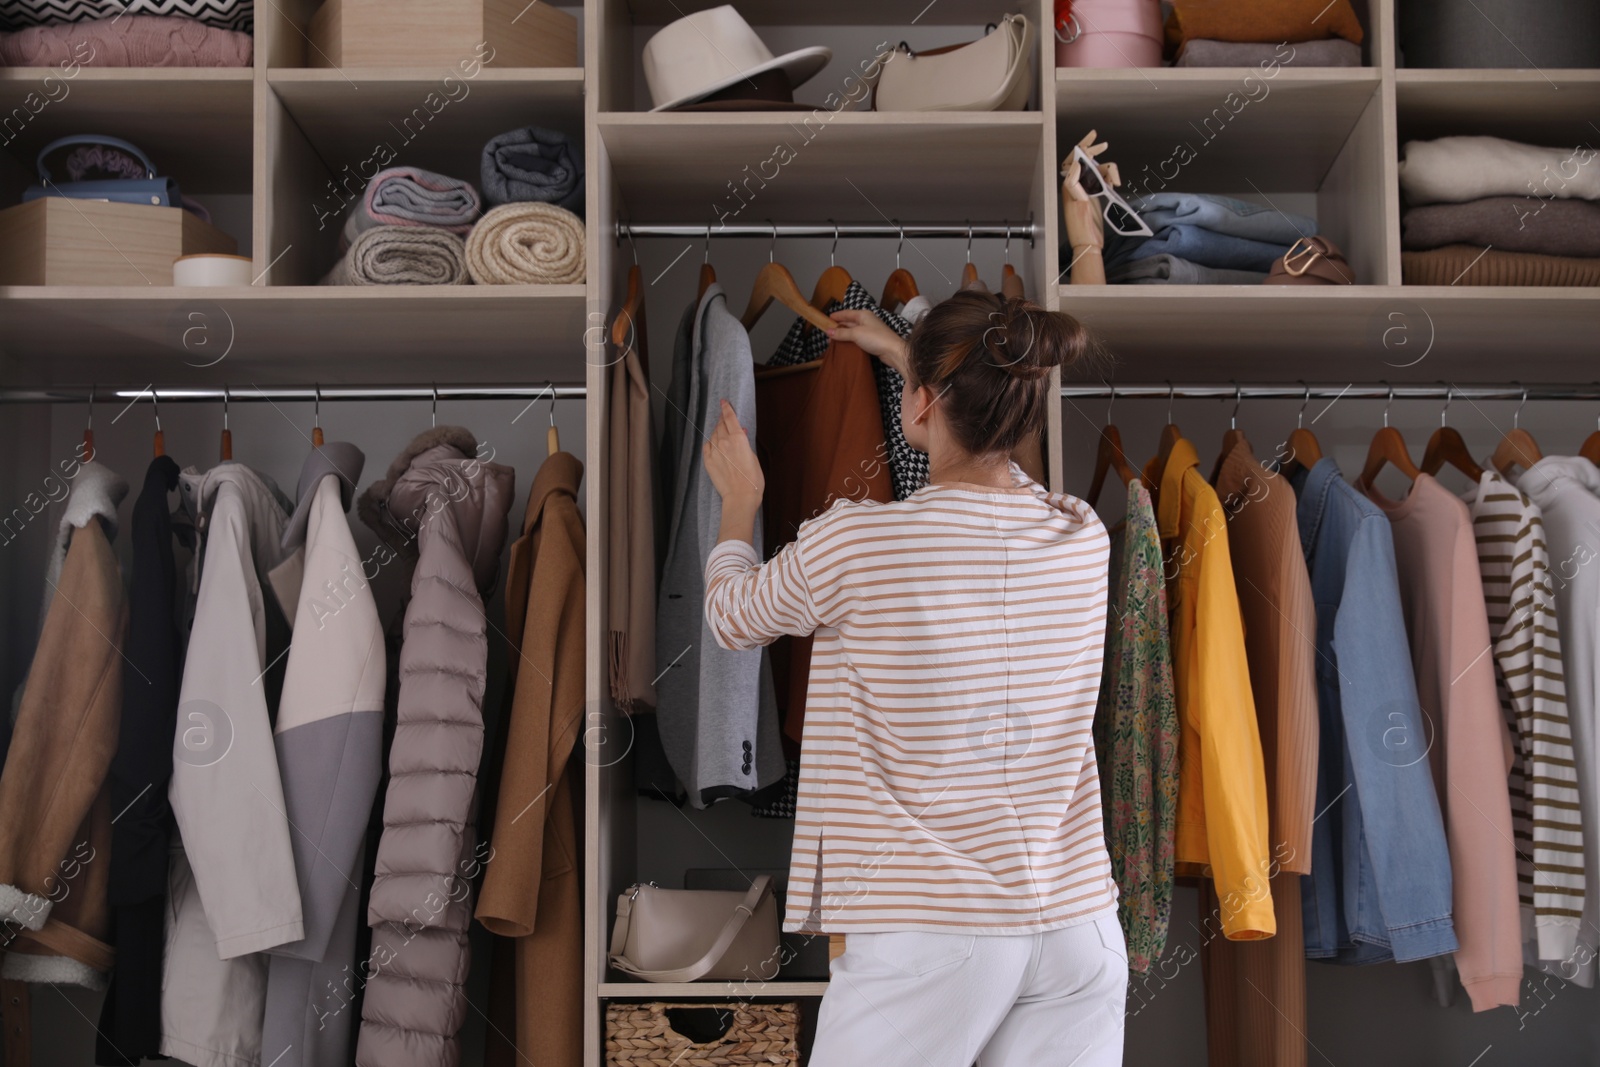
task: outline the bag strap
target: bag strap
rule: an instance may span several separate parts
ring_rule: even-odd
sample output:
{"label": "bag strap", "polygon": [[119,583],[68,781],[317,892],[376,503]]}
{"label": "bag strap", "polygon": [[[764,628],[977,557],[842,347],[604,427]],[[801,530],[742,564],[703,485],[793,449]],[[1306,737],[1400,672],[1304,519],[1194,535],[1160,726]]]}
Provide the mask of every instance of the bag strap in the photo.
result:
{"label": "bag strap", "polygon": [[157,175],[152,163],[139,148],[127,141],[103,135],[81,134],[63,137],[49,143],[41,149],[36,159],[37,169],[41,184],[49,184],[53,180],[44,160],[51,154],[61,148],[78,145],[105,145],[117,148],[130,154],[144,166],[147,179],[155,179]]}
{"label": "bag strap", "polygon": [[708,973],[727,951],[759,905],[773,890],[771,875],[759,875],[705,953],[695,962],[680,968],[653,970],[641,968],[628,958],[625,951],[631,922],[632,892],[619,897],[610,950],[610,963],[618,969],[633,976],[656,982],[693,982]]}

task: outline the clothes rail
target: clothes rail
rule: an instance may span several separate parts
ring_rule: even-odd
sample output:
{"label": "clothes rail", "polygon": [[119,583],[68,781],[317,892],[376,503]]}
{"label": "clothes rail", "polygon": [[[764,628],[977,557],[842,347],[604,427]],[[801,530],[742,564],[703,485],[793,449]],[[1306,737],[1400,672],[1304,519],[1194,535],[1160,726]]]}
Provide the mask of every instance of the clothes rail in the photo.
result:
{"label": "clothes rail", "polygon": [[1060,387],[1062,398],[1236,399],[1330,399],[1461,400],[1600,401],[1600,382],[1577,384],[1531,383],[1464,384],[1438,383],[1273,383],[1182,383],[1157,382],[1131,384],[1071,384]]}
{"label": "clothes rail", "polygon": [[138,401],[154,396],[160,403],[286,401],[486,400],[585,399],[587,390],[583,384],[547,383],[539,384],[470,384],[367,386],[318,385],[221,387],[126,387],[86,386],[0,389],[0,404],[88,403],[92,396],[95,401]]}
{"label": "clothes rail", "polygon": [[765,223],[733,225],[617,222],[616,237],[618,242],[634,237],[767,238],[791,237],[954,238],[988,238],[1025,239],[1031,245],[1039,235],[1038,225],[1031,219],[1024,221],[934,223],[889,221],[881,223],[822,223],[784,224]]}

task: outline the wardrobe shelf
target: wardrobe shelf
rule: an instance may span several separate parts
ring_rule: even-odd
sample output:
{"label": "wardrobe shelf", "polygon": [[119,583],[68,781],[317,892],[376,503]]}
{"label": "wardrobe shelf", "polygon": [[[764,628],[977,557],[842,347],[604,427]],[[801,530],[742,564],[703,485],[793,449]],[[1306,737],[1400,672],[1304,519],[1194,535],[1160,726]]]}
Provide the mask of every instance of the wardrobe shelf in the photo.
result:
{"label": "wardrobe shelf", "polygon": [[1240,193],[1317,189],[1381,84],[1381,71],[1371,68],[1280,68],[1272,78],[1253,68],[1057,69],[1055,82],[1058,143],[1064,153],[1091,129],[1111,144],[1125,185],[1157,192],[1164,184],[1179,190]]}
{"label": "wardrobe shelf", "polygon": [[1284,376],[1283,367],[1313,359],[1324,377],[1366,381],[1497,381],[1512,377],[1529,381],[1587,380],[1594,377],[1595,326],[1600,320],[1600,290],[1583,288],[1399,286],[1129,286],[1060,286],[1060,308],[1088,325],[1115,359],[1114,377],[1121,381],[1265,379]]}
{"label": "wardrobe shelf", "polygon": [[1600,70],[1473,69],[1397,69],[1394,75],[1400,141],[1464,134],[1494,135],[1524,142],[1566,146],[1600,143]]}
{"label": "wardrobe shelf", "polygon": [[583,379],[586,286],[278,287],[181,288],[105,287],[0,287],[0,376],[8,386],[147,379],[164,386],[317,380],[347,384],[448,379],[464,382]]}
{"label": "wardrobe shelf", "polygon": [[1044,121],[1041,112],[933,113],[835,112],[821,106],[812,111],[752,113],[601,113],[596,124],[615,173],[626,217],[709,223],[779,221],[883,222],[895,218],[1028,218],[1030,192],[1037,182]]}
{"label": "wardrobe shelf", "polygon": [[[186,193],[248,193],[251,189],[253,70],[248,68],[84,68],[68,79],[58,67],[0,68],[0,115],[8,117],[5,147],[32,181],[36,152],[55,138],[88,132],[118,137],[138,145],[150,158],[161,175],[175,178]],[[15,115],[32,116],[17,128]]]}
{"label": "wardrobe shelf", "polygon": [[583,134],[583,72],[581,68],[484,68],[472,79],[447,68],[432,72],[415,68],[359,68],[341,69],[269,68],[266,81],[329,170],[336,175],[346,164],[358,167],[369,159],[381,160],[380,147],[388,146],[394,162],[437,170],[477,182],[479,155],[485,141],[496,134],[532,123],[560,130],[580,142]]}
{"label": "wardrobe shelf", "polygon": [[651,983],[635,981],[619,982],[600,982],[599,995],[603,998],[638,1000],[667,999],[702,999],[721,1002],[786,997],[819,997],[827,993],[828,980],[792,981],[779,980],[768,982],[727,982]]}

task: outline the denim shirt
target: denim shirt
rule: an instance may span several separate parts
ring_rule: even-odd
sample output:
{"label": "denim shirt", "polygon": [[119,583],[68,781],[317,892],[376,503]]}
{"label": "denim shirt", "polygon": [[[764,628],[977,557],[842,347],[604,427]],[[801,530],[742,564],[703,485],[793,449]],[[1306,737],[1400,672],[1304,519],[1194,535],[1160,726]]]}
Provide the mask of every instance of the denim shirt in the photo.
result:
{"label": "denim shirt", "polygon": [[1413,960],[1450,953],[1458,947],[1452,919],[1452,875],[1443,826],[1428,757],[1432,745],[1439,743],[1437,718],[1427,722],[1419,707],[1398,588],[1390,523],[1381,511],[1345,482],[1333,461],[1325,458],[1292,478],[1298,497],[1298,523],[1316,607],[1317,686],[1320,720],[1320,747],[1311,872],[1301,881],[1306,957],[1349,963]]}

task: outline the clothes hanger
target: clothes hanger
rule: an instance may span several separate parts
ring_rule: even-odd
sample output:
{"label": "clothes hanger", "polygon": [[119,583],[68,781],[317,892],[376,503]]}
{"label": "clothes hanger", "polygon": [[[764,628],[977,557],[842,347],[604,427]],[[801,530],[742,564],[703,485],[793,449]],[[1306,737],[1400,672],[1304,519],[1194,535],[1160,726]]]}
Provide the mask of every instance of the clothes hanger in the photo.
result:
{"label": "clothes hanger", "polygon": [[708,222],[706,229],[706,233],[704,257],[699,273],[697,292],[697,301],[703,298],[707,290],[717,281],[715,271],[709,260],[711,226]]}
{"label": "clothes hanger", "polygon": [[1476,483],[1482,479],[1484,472],[1475,462],[1464,440],[1457,430],[1447,425],[1447,413],[1454,386],[1447,386],[1445,402],[1440,414],[1440,425],[1428,441],[1421,466],[1422,471],[1434,476],[1447,464],[1456,468]]}
{"label": "clothes hanger", "polygon": [[1527,470],[1543,458],[1539,447],[1531,435],[1519,425],[1520,413],[1527,400],[1528,390],[1524,388],[1521,400],[1513,416],[1513,429],[1502,437],[1491,459],[1491,464],[1504,475],[1508,475],[1511,469],[1517,465]]}
{"label": "clothes hanger", "polygon": [[830,252],[830,266],[822,272],[814,289],[810,304],[816,310],[825,312],[828,305],[833,302],[842,302],[852,279],[848,271],[837,265],[835,259],[839,234],[838,224],[834,222],[834,240]]}
{"label": "clothes hanger", "polygon": [[[611,326],[611,343],[618,348],[629,348],[629,339],[637,330],[638,315],[643,302],[642,277],[635,246],[633,262],[628,271],[623,303]],[[629,237],[630,246],[634,246],[631,231]],[[701,286],[700,296],[704,295],[705,286]]]}
{"label": "clothes hanger", "polygon": [[1319,443],[1312,432],[1304,428],[1303,419],[1305,410],[1309,403],[1310,395],[1309,386],[1302,380],[1306,395],[1297,416],[1297,425],[1284,444],[1283,449],[1287,454],[1279,469],[1279,473],[1287,476],[1293,473],[1296,467],[1302,467],[1308,470],[1321,460],[1322,456]]}
{"label": "clothes hanger", "polygon": [[982,284],[979,280],[978,270],[971,260],[973,229],[968,219],[968,238],[966,252],[966,262],[963,268],[961,279],[961,288],[966,289]]}
{"label": "clothes hanger", "polygon": [[1578,454],[1592,463],[1600,465],[1600,416],[1597,416],[1597,429],[1589,435],[1580,448]]}
{"label": "clothes hanger", "polygon": [[1234,406],[1230,415],[1229,429],[1225,432],[1222,443],[1210,480],[1212,484],[1216,483],[1220,475],[1223,462],[1238,444],[1246,440],[1244,432],[1237,428],[1237,416],[1242,400],[1242,387],[1234,380],[1236,392]]}
{"label": "clothes hanger", "polygon": [[83,450],[82,462],[86,464],[93,461],[95,453],[94,444],[94,436],[92,427],[93,407],[96,385],[91,385],[89,396],[87,419],[83,439]]}
{"label": "clothes hanger", "polygon": [[558,431],[554,418],[556,398],[553,382],[547,381],[547,386],[550,390],[549,426],[547,432],[547,455],[552,456],[561,450]]}
{"label": "clothes hanger", "polygon": [[224,396],[223,424],[221,433],[220,458],[222,462],[232,461],[232,438],[229,426],[229,411],[230,393],[228,388],[225,384],[223,388]]}
{"label": "clothes hanger", "polygon": [[773,229],[772,245],[769,249],[769,263],[758,272],[753,285],[749,303],[740,322],[748,331],[775,300],[818,329],[829,330],[836,325],[830,318],[811,306],[800,293],[792,275],[787,268],[775,261],[774,252],[777,235],[777,227],[768,220]]}
{"label": "clothes hanger", "polygon": [[314,447],[320,448],[324,443],[324,438],[320,423],[320,385],[314,385],[314,422],[311,441]]}
{"label": "clothes hanger", "polygon": [[913,275],[901,266],[901,250],[904,243],[904,227],[896,220],[896,225],[899,229],[899,239],[896,250],[896,267],[887,280],[879,303],[881,307],[891,311],[902,307],[920,294]]}
{"label": "clothes hanger", "polygon": [[1099,434],[1092,478],[1085,500],[1091,507],[1095,505],[1108,473],[1114,469],[1125,486],[1138,477],[1125,455],[1119,430],[1110,421],[1111,411],[1116,396],[1113,390],[1106,416],[1106,422]]}
{"label": "clothes hanger", "polygon": [[438,398],[436,382],[431,384],[431,424],[432,428],[437,428],[437,402]]}
{"label": "clothes hanger", "polygon": [[1410,458],[1406,444],[1400,432],[1389,424],[1389,412],[1394,396],[1394,390],[1391,384],[1383,415],[1383,425],[1373,437],[1365,464],[1357,480],[1357,486],[1370,491],[1374,484],[1374,480],[1385,464],[1391,464],[1413,481],[1422,475]]}
{"label": "clothes hanger", "polygon": [[1009,299],[1027,299],[1022,279],[1009,260],[1009,251],[1011,240],[1011,233],[1008,220],[1005,221],[1006,233],[1004,248],[1004,256],[1005,260],[1002,270],[1001,292],[1003,296]]}
{"label": "clothes hanger", "polygon": [[1182,433],[1173,421],[1172,406],[1175,395],[1175,388],[1169,379],[1169,405],[1167,413],[1167,422],[1160,435],[1157,458],[1155,465],[1155,487],[1159,487],[1160,480],[1172,450],[1178,441],[1182,439]]}
{"label": "clothes hanger", "polygon": [[158,397],[156,392],[153,388],[151,391],[155,425],[153,444],[153,456],[158,457],[165,455],[164,442],[164,436],[161,426],[159,415]]}

